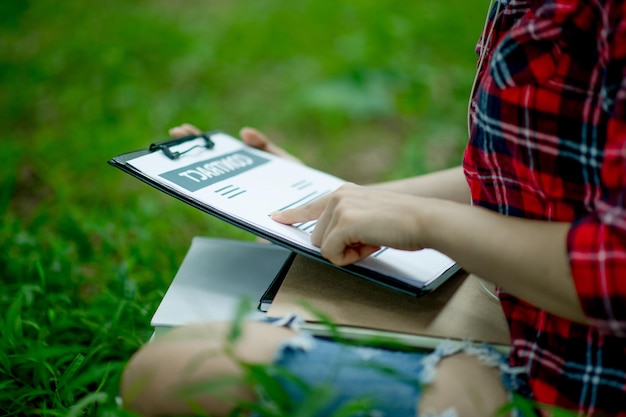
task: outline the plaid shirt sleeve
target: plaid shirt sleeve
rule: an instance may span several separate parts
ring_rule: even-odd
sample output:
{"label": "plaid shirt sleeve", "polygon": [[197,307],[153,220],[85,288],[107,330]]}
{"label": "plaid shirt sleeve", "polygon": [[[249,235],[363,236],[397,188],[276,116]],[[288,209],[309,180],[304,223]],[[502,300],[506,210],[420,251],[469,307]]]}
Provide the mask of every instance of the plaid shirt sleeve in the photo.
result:
{"label": "plaid shirt sleeve", "polygon": [[575,221],[568,235],[568,250],[573,278],[583,309],[590,319],[592,325],[598,328],[602,333],[618,336],[626,336],[626,135],[626,18],[626,6],[621,2],[616,2],[612,10],[604,16],[609,28],[605,31],[608,42],[605,56],[600,58],[606,60],[603,76],[605,99],[604,110],[610,114],[607,126],[607,135],[601,174],[601,197],[595,204],[594,211],[587,216]]}
{"label": "plaid shirt sleeve", "polygon": [[580,416],[603,415],[626,417],[626,369],[624,363],[626,346],[626,260],[626,0],[499,0],[499,5],[491,14],[486,33],[479,42],[479,74],[471,105],[471,133],[463,163],[474,204],[511,216],[572,224],[568,234],[567,247],[574,283],[582,306],[591,321],[590,325],[573,322],[527,303],[504,290],[499,292],[502,307],[508,321],[512,343],[509,365],[525,369],[531,397],[539,402],[573,410]]}

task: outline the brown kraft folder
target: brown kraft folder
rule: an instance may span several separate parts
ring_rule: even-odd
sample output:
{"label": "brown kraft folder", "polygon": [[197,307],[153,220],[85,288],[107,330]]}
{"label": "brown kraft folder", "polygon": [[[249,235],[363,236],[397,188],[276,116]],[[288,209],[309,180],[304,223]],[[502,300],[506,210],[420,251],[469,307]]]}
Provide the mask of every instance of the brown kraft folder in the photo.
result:
{"label": "brown kraft folder", "polygon": [[[395,334],[406,335],[413,345],[427,347],[437,343],[442,338],[493,343],[506,349],[510,342],[507,324],[498,300],[488,293],[477,277],[460,272],[432,292],[418,298],[395,291],[369,281],[358,278],[340,270],[302,256],[297,255],[267,313],[268,317],[282,317],[288,314],[295,313],[303,317],[311,328],[320,329],[314,325],[320,319],[313,311],[319,311],[346,332],[347,338],[353,333],[388,336]],[[416,343],[411,342],[411,336],[424,336]]]}

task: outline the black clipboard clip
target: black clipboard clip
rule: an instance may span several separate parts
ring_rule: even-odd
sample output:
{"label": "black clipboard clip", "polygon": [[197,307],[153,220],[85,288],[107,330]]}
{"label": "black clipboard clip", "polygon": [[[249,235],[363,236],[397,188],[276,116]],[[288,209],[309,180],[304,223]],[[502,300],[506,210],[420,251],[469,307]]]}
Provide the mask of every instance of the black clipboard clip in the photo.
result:
{"label": "black clipboard clip", "polygon": [[[153,152],[160,150],[171,160],[176,160],[182,155],[192,150],[200,147],[208,149],[212,149],[215,145],[210,137],[210,133],[204,133],[199,135],[189,135],[164,141],[151,144],[149,150]],[[198,139],[202,137],[205,141],[205,145],[196,145],[182,152],[173,151],[169,148],[193,140]]]}

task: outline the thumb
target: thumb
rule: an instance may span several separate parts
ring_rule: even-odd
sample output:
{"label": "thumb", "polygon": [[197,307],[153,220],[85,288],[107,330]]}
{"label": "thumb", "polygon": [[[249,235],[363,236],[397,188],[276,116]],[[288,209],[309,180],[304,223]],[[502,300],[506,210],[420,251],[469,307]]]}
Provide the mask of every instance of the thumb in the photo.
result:
{"label": "thumb", "polygon": [[247,145],[263,150],[266,150],[270,141],[268,139],[265,135],[256,129],[248,127],[245,127],[240,130],[240,136]]}

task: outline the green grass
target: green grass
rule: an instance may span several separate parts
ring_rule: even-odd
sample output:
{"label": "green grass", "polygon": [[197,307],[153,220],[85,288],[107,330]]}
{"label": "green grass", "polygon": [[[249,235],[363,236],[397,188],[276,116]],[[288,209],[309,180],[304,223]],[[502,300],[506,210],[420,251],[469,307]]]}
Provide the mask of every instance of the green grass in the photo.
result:
{"label": "green grass", "polygon": [[474,47],[487,5],[481,0],[451,0],[444,3],[364,0],[347,2],[243,0],[224,1],[116,0],[88,3],[80,1],[10,0],[0,3],[0,285],[0,414],[12,416],[123,415],[114,404],[120,374],[126,360],[150,336],[149,320],[195,234],[248,240],[252,237],[156,191],[106,165],[108,158],[166,137],[168,128],[188,120],[205,129],[221,129],[234,135],[244,125],[257,126],[308,163],[354,181],[365,182],[409,175],[458,164],[465,137],[465,108],[475,62]]}

